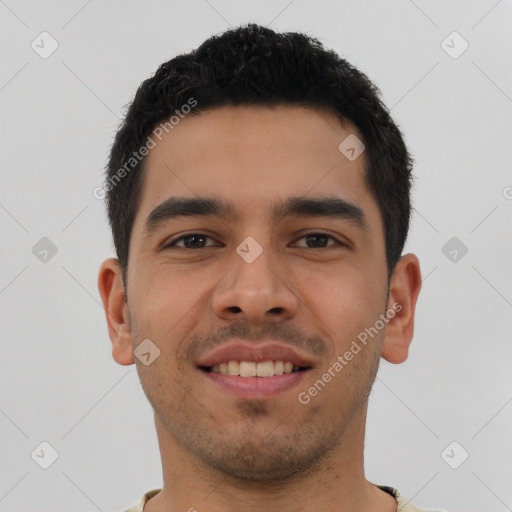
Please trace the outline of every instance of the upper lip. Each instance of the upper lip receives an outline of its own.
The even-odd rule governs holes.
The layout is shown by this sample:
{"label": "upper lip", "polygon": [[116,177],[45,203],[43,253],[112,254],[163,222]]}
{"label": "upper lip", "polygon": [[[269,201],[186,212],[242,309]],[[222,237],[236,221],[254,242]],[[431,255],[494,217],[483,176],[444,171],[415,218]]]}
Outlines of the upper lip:
{"label": "upper lip", "polygon": [[254,342],[239,342],[221,346],[200,358],[197,365],[201,367],[210,367],[222,363],[232,361],[248,361],[253,362],[276,361],[291,362],[294,366],[301,367],[311,367],[313,364],[312,360],[303,355],[299,354],[294,348],[275,342],[269,342],[262,344],[255,345]]}

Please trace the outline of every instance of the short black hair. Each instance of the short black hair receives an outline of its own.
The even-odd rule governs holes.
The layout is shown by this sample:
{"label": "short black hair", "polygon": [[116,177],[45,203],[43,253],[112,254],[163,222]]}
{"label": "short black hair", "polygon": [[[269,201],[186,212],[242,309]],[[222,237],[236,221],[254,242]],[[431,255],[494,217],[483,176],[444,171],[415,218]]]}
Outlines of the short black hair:
{"label": "short black hair", "polygon": [[357,127],[365,146],[365,180],[379,207],[382,216],[388,274],[388,281],[403,250],[408,233],[411,210],[410,197],[412,160],[400,132],[382,101],[380,91],[365,75],[332,50],[325,49],[317,39],[298,32],[278,33],[266,27],[250,23],[209,38],[195,50],[179,55],[160,65],[155,74],[140,85],[113,142],[106,170],[105,197],[115,248],[122,272],[125,289],[130,237],[140,200],[146,151],[142,151],[156,127],[163,122],[172,129],[172,118],[184,111],[192,114],[222,106],[263,106],[288,105],[320,109],[333,113],[341,120],[347,120]]}

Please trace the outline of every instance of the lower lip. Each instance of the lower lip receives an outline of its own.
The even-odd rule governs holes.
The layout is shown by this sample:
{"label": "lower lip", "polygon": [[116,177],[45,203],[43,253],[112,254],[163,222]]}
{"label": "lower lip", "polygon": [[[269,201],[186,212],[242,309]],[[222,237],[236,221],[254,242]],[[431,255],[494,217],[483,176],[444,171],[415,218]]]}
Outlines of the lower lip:
{"label": "lower lip", "polygon": [[246,377],[225,375],[215,372],[209,372],[198,370],[207,378],[221,389],[232,393],[241,398],[253,399],[270,397],[294,387],[303,379],[308,370],[279,375],[275,375],[271,377]]}

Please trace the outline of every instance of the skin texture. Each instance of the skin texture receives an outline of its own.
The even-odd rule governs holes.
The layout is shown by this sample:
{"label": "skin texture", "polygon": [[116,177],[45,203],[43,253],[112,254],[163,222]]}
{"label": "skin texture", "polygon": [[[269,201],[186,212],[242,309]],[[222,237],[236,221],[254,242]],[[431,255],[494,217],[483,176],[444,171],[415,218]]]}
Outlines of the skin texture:
{"label": "skin texture", "polygon": [[[413,253],[402,256],[388,286],[383,227],[378,205],[364,182],[364,154],[350,162],[337,147],[355,128],[320,110],[285,106],[276,108],[222,107],[184,118],[148,155],[142,194],[131,237],[127,279],[126,302],[118,260],[112,257],[102,264],[97,282],[105,309],[114,358],[120,365],[136,364],[143,389],[153,408],[162,459],[164,485],[162,491],[145,505],[145,512],[196,510],[203,511],[290,511],[294,510],[395,512],[397,501],[365,479],[363,463],[364,436],[368,399],[381,357],[392,363],[405,362],[413,335],[415,306],[421,285],[419,261]],[[271,339],[296,348],[315,363],[298,386],[266,399],[243,400],[215,387],[194,364],[194,358],[238,338],[256,343]],[[270,202],[294,197],[340,197],[361,207],[369,224],[366,231],[346,219],[295,217],[274,221],[270,218]],[[148,237],[142,230],[148,213],[170,196],[220,198],[233,202],[240,217],[236,221],[214,217],[180,217],[164,223]],[[307,405],[297,400],[298,393],[308,390],[365,329],[371,326],[396,303],[401,309]],[[160,349],[160,356],[147,367],[134,354],[134,349],[147,338]],[[259,258],[248,264],[235,250],[250,235],[264,249]],[[182,239],[176,247],[164,248],[167,243],[196,232],[212,238],[189,240],[189,250]],[[304,236],[320,231],[334,237],[318,241]]]}

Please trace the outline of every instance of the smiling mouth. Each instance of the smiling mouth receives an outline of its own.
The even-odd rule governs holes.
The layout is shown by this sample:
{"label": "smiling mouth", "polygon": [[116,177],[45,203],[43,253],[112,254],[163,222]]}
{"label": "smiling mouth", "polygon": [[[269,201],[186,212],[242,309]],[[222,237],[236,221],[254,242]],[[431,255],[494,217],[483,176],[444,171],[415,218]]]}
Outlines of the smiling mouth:
{"label": "smiling mouth", "polygon": [[292,362],[279,360],[273,361],[254,362],[252,361],[239,361],[233,360],[210,366],[198,366],[202,371],[224,375],[246,377],[256,377],[265,378],[304,371],[311,367],[304,367],[294,366]]}

